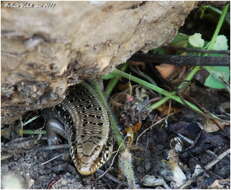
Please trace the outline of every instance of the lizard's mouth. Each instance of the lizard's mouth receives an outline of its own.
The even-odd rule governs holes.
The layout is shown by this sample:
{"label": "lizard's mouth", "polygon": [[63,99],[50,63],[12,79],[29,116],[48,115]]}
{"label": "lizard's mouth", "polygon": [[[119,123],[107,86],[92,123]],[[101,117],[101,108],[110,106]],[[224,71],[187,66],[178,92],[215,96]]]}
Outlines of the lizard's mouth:
{"label": "lizard's mouth", "polygon": [[[98,157],[95,160],[91,160],[91,164],[90,162],[85,162],[84,164],[83,159],[81,162],[79,158],[79,161],[76,166],[76,167],[78,171],[81,175],[90,175],[94,174],[97,170],[98,169],[104,164],[103,160]],[[92,159],[92,157],[90,158]]]}
{"label": "lizard's mouth", "polygon": [[92,164],[94,165],[90,165],[78,166],[77,168],[78,172],[82,175],[90,175],[94,174],[99,167],[98,165]]}
{"label": "lizard's mouth", "polygon": [[92,168],[88,167],[83,167],[79,168],[80,167],[77,168],[79,173],[82,175],[90,175],[94,173],[96,172],[90,169]]}

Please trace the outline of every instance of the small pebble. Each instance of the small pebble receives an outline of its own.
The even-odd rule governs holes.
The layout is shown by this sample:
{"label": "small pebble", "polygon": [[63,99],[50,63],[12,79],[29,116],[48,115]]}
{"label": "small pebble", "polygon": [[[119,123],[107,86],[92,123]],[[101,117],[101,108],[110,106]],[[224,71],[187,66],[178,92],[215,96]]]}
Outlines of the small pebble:
{"label": "small pebble", "polygon": [[2,174],[1,189],[23,189],[27,188],[27,184],[24,178],[22,178],[24,177],[20,175],[17,173],[9,172],[5,174]]}
{"label": "small pebble", "polygon": [[164,186],[165,188],[169,188],[165,181],[164,180],[164,179],[160,178],[156,178],[156,177],[151,175],[148,175],[144,176],[144,177],[142,181],[143,185],[149,187]]}

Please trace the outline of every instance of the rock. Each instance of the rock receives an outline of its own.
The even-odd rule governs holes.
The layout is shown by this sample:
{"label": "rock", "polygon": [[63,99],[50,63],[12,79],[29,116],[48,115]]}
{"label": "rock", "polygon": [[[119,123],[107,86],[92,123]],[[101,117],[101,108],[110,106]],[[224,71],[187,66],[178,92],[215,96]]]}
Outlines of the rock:
{"label": "rock", "polygon": [[163,178],[158,178],[154,176],[150,175],[145,175],[142,180],[142,184],[145,186],[150,187],[163,186],[166,188],[164,189],[169,189],[169,187]]}
{"label": "rock", "polygon": [[65,97],[65,92],[68,87],[78,83],[84,79],[96,77],[109,72],[117,65],[126,61],[131,55],[140,50],[146,52],[152,48],[156,48],[172,40],[180,27],[191,10],[196,6],[197,2],[103,2],[96,2],[94,1],[84,2],[11,2],[1,2],[2,6],[2,28],[1,32],[2,48],[1,52],[2,54],[2,91],[1,95],[2,101],[2,124],[11,123],[22,116],[26,111],[39,109],[53,106],[62,101]]}

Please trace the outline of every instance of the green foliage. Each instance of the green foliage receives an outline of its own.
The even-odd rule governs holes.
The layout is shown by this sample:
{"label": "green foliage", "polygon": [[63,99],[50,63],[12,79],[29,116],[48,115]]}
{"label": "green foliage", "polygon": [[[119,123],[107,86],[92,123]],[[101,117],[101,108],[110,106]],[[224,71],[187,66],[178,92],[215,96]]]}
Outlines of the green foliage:
{"label": "green foliage", "polygon": [[160,47],[160,48],[153,49],[152,52],[153,54],[157,54],[162,55],[166,54],[166,50],[165,49]]}
{"label": "green foliage", "polygon": [[190,45],[197,48],[201,48],[204,47],[205,42],[202,38],[202,35],[200,33],[196,33],[194,34],[190,36],[189,35],[188,41]]}
{"label": "green foliage", "polygon": [[116,76],[111,73],[108,74],[106,74],[102,76],[103,81],[104,80],[108,80],[111,79],[115,77]]}
{"label": "green foliage", "polygon": [[[229,14],[228,12],[229,6],[228,4],[224,6],[223,10],[218,9],[212,6],[204,7],[203,9],[204,11],[207,7],[208,8],[220,15],[220,17],[213,35],[211,40],[209,42],[204,40],[202,36],[200,33],[196,33],[190,36],[187,35],[182,33],[178,33],[174,39],[170,44],[170,46],[180,47],[191,48],[195,48],[209,50],[228,50],[228,45],[226,36],[222,35],[218,35],[224,22],[228,17],[229,19]],[[207,78],[204,83],[205,86],[218,89],[226,88],[226,84],[229,83],[230,75],[229,67],[219,66],[207,66],[202,68],[208,71],[210,75]],[[167,53],[166,49],[164,48],[157,48],[152,50],[152,53],[156,53],[162,55]],[[194,68],[192,74],[189,74],[190,78],[189,80],[191,80],[197,71],[198,72],[201,68],[200,66],[196,66],[195,69],[196,72],[194,72]],[[189,55],[195,55],[207,56],[207,54],[197,53],[192,52],[194,53],[186,53]],[[224,56],[221,54],[208,54],[211,56]],[[229,24],[229,20],[227,23]]]}
{"label": "green foliage", "polygon": [[[222,10],[220,10],[220,9],[210,5],[204,5],[206,6],[201,6],[200,9],[200,19],[204,18],[206,14],[205,12],[207,12],[207,15],[211,14],[214,15],[215,15],[215,14],[220,16],[221,14],[222,16]],[[230,12],[227,13],[229,14],[226,14],[225,18],[225,22],[228,24],[230,24]]]}
{"label": "green foliage", "polygon": [[[210,74],[206,80],[205,79],[204,85],[211,88],[221,89],[226,88],[225,82],[226,83],[230,82],[229,81],[230,75],[230,70],[228,66],[227,67],[223,66],[206,66],[208,67],[204,67]],[[214,44],[211,49],[216,50],[228,50],[228,46],[227,39],[224,35],[218,35]],[[222,55],[214,54],[212,55],[215,56],[220,56]]]}
{"label": "green foliage", "polygon": [[205,68],[210,74],[206,80],[204,84],[205,86],[213,88],[220,89],[226,88],[225,82],[226,83],[230,82],[229,81],[229,77],[230,73],[229,67],[221,66],[217,66],[211,67],[206,67]]}
{"label": "green foliage", "polygon": [[228,44],[226,36],[222,35],[218,35],[216,39],[215,43],[212,48],[214,50],[228,50]]}
{"label": "green foliage", "polygon": [[188,45],[188,35],[182,33],[178,33],[174,39],[171,43],[170,45],[180,47],[187,47]]}
{"label": "green foliage", "polygon": [[[225,83],[229,83],[230,74],[229,67],[219,66],[207,66],[203,68],[206,69],[210,74],[207,78],[204,83],[205,86],[212,88],[221,89],[226,87]],[[172,46],[185,47],[192,47],[204,49],[208,49],[208,48],[210,44],[203,39],[200,33],[196,33],[190,36],[188,36],[182,33],[178,33],[178,34],[175,38],[171,43]],[[209,49],[211,50],[228,50],[228,44],[226,36],[222,35],[218,35],[214,43]],[[153,52],[161,54],[165,54],[165,50],[162,48],[158,48],[153,50]],[[224,55],[218,54],[209,54],[212,56],[222,56]],[[189,53],[192,54],[194,53]]]}

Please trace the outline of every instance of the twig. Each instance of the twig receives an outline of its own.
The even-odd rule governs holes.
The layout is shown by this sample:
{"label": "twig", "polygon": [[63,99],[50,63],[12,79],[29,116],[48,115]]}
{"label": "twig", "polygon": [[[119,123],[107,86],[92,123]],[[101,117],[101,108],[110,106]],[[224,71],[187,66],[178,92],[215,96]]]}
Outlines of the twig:
{"label": "twig", "polygon": [[[104,176],[106,177],[112,181],[121,185],[126,185],[127,187],[128,184],[119,180],[110,174],[108,173],[104,173],[106,172],[100,169],[98,169],[97,172],[98,173],[102,176],[102,175],[106,175]],[[97,181],[99,178],[96,179],[96,180]]]}
{"label": "twig", "polygon": [[[229,154],[230,154],[230,149],[227,150],[219,155],[218,157],[206,165],[204,168],[207,170],[211,169],[212,167],[226,156]],[[192,181],[193,183],[199,175],[205,171],[201,170],[197,173],[197,174],[188,180],[187,179],[186,183],[180,186],[179,189],[182,189],[188,187],[190,184],[191,186]]]}
{"label": "twig", "polygon": [[138,140],[139,140],[141,136],[149,130],[152,129],[152,128],[166,119],[170,116],[174,114],[173,112],[172,114],[170,114],[167,116],[159,120],[153,124],[148,128],[143,131],[137,138],[136,141],[136,146],[138,144]]}
{"label": "twig", "polygon": [[[194,145],[196,143],[194,141],[187,137],[186,137],[183,135],[179,133],[176,133],[179,137],[191,145]],[[209,150],[206,150],[207,153],[213,156],[217,157],[217,155],[213,152]],[[191,147],[190,148],[191,150]]]}
{"label": "twig", "polygon": [[42,163],[41,165],[43,165],[47,164],[52,161],[64,155],[62,154],[64,153],[60,154]]}
{"label": "twig", "polygon": [[[110,165],[104,173],[99,176],[96,180],[98,180],[104,176],[111,168],[114,163],[115,159],[119,152],[121,147],[122,147],[122,142],[116,151],[116,154],[114,156]],[[124,140],[125,142],[126,137]]]}
{"label": "twig", "polygon": [[30,119],[24,123],[21,124],[24,126],[25,126],[30,123],[34,121],[35,120],[41,116],[38,115],[36,116],[35,116]]}
{"label": "twig", "polygon": [[211,169],[214,165],[224,158],[226,155],[230,154],[230,149],[227,150],[219,155],[218,157],[211,162],[206,165],[205,168],[207,170]]}
{"label": "twig", "polygon": [[67,144],[63,144],[59,145],[52,145],[44,147],[41,147],[37,149],[37,150],[41,151],[40,150],[44,151],[49,150],[49,151],[52,150],[64,149],[68,149],[70,146]]}
{"label": "twig", "polygon": [[177,133],[178,136],[188,143],[192,145],[193,143],[194,145],[194,141],[190,139],[187,137],[186,137],[179,133]]}
{"label": "twig", "polygon": [[180,50],[190,52],[204,53],[211,54],[223,54],[230,55],[230,51],[228,50],[211,50],[203,49],[187,48],[182,47],[170,46],[164,46],[164,48],[166,48],[176,50]]}
{"label": "twig", "polygon": [[192,55],[188,56],[174,55],[165,55],[149,54],[139,53],[134,55],[129,59],[132,61],[142,61],[148,63],[155,64],[159,64],[164,63],[182,66],[190,65],[191,66],[229,66],[230,56],[214,57],[216,56],[204,56]]}

